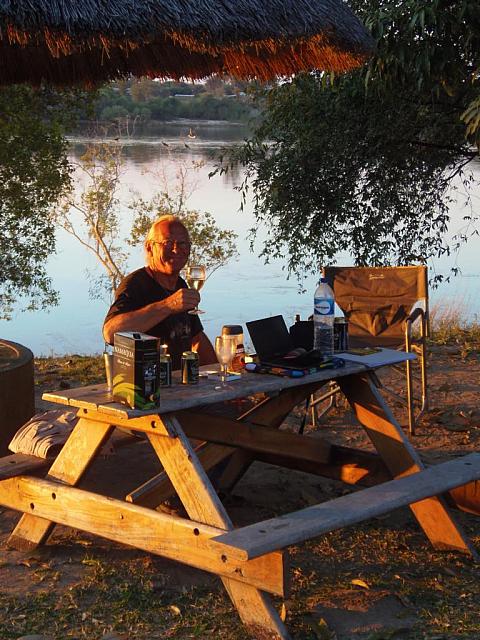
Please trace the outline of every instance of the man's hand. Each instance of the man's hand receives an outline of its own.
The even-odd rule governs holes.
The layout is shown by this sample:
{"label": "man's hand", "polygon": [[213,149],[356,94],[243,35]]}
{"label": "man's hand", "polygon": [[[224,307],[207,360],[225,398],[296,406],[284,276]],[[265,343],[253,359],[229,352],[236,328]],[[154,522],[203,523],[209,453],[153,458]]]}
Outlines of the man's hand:
{"label": "man's hand", "polygon": [[181,288],[163,301],[167,304],[171,314],[176,314],[191,310],[198,306],[200,299],[199,292],[193,289]]}

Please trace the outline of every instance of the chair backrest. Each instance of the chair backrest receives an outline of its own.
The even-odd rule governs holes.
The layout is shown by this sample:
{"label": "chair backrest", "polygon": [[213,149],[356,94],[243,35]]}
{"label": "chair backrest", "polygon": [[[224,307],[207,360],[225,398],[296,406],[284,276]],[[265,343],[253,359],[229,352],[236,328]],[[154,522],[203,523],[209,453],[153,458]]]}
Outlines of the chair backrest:
{"label": "chair backrest", "polygon": [[405,320],[415,306],[421,306],[426,313],[428,329],[428,275],[426,265],[417,266],[387,267],[327,267],[323,270],[324,276],[334,291],[336,303],[342,310],[349,322],[349,335],[354,336],[372,336],[390,339],[403,337],[404,333]]}

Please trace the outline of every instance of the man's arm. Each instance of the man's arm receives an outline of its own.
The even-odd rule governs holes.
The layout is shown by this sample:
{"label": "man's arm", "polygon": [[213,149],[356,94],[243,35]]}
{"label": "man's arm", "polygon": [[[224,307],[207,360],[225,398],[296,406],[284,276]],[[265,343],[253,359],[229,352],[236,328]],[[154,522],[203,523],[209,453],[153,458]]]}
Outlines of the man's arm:
{"label": "man's arm", "polygon": [[130,311],[123,313],[119,313],[106,321],[103,328],[103,335],[106,342],[112,344],[115,332],[124,331],[136,331],[145,332],[155,325],[161,322],[171,315],[181,313],[193,309],[198,305],[200,298],[199,293],[192,289],[182,288],[163,300],[149,304],[134,311]]}
{"label": "man's arm", "polygon": [[200,365],[204,365],[217,363],[217,358],[213,347],[209,339],[203,331],[194,336],[192,340],[192,349],[198,353],[199,357]]}

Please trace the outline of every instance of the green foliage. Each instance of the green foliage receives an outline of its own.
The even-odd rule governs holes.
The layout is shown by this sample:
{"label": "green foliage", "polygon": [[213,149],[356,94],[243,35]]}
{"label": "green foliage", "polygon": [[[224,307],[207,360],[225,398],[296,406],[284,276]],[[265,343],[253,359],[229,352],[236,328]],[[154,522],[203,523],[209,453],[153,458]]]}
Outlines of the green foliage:
{"label": "green foliage", "polygon": [[53,290],[45,269],[45,261],[55,248],[54,226],[48,214],[52,206],[70,182],[70,171],[66,156],[67,144],[62,134],[67,113],[72,113],[67,104],[62,110],[60,96],[45,90],[36,91],[23,85],[0,89],[0,216],[2,223],[0,227],[0,318],[10,318],[13,303],[22,301],[28,309],[45,307],[56,302],[56,294]]}
{"label": "green foliage", "polygon": [[245,94],[246,85],[218,78],[204,85],[200,84],[166,82],[162,83],[143,78],[142,79],[112,83],[99,90],[95,108],[96,118],[105,121],[114,121],[120,118],[134,117],[140,115],[145,124],[150,118],[161,121],[180,118],[237,121],[246,121],[256,114],[250,100]]}
{"label": "green foliage", "polygon": [[138,198],[132,202],[131,207],[134,212],[134,220],[131,237],[129,243],[133,245],[137,245],[143,242],[152,223],[160,216],[169,214],[178,216],[188,229],[192,245],[190,256],[190,263],[204,265],[207,269],[209,275],[226,264],[230,260],[238,256],[236,245],[237,236],[233,231],[220,228],[216,223],[214,218],[210,213],[192,210],[187,207],[188,193],[187,179],[189,171],[194,171],[201,166],[195,163],[192,168],[184,167],[178,172],[176,186],[173,191],[166,189],[156,194],[148,201]]}
{"label": "green foliage", "polygon": [[[126,204],[119,195],[123,162],[123,149],[121,144],[90,143],[76,165],[77,189],[72,185],[62,202],[54,211],[52,219],[94,255],[102,269],[99,275],[96,271],[87,272],[90,283],[90,297],[95,298],[110,296],[126,273],[127,264],[129,256],[128,245],[134,246],[142,243],[153,221],[165,213],[179,216],[189,230],[192,242],[191,260],[206,267],[210,274],[236,256],[236,234],[217,226],[212,215],[187,209],[187,200],[196,187],[189,180],[190,175],[203,165],[194,161],[192,166],[182,165],[178,168],[174,188],[167,176],[159,176],[164,188],[148,200],[137,198],[127,204],[133,212],[133,222],[131,234],[125,239],[121,237],[121,210]],[[83,186],[80,194],[78,186]]]}
{"label": "green foliage", "polygon": [[[430,2],[419,0],[391,3],[384,0],[371,0],[367,3],[357,0],[352,0],[351,4],[364,21],[378,42],[378,50],[368,66],[367,78],[378,78],[387,88],[412,87],[427,94],[432,93],[437,100],[448,96],[455,100],[454,116],[466,109],[471,109],[480,97],[480,6],[477,0],[437,0]],[[470,120],[467,135],[470,141],[478,146],[480,133],[480,120]]]}
{"label": "green foliage", "polygon": [[123,162],[121,145],[90,143],[76,165],[78,184],[84,184],[83,191],[78,195],[73,184],[51,217],[56,224],[72,235],[89,251],[96,257],[103,267],[104,271],[100,277],[90,273],[90,293],[93,298],[101,297],[105,290],[115,290],[124,274],[124,270],[128,256],[124,248],[124,243],[120,237],[119,199],[118,192],[120,185],[121,170]]}
{"label": "green foliage", "polygon": [[[321,265],[335,262],[341,254],[349,253],[357,265],[405,264],[452,252],[468,237],[464,234],[450,246],[445,239],[448,228],[453,179],[458,175],[468,194],[473,178],[467,166],[477,155],[470,145],[476,132],[478,112],[475,101],[479,89],[480,33],[477,1],[423,3],[413,0],[395,3],[375,1],[352,3],[378,39],[378,52],[367,67],[337,79],[321,73],[299,76],[259,95],[264,115],[252,138],[221,166],[223,172],[238,161],[247,169],[242,198],[252,188],[257,225],[266,225],[268,236],[262,251],[265,258],[288,256],[288,269],[301,277],[307,271],[316,271]],[[471,129],[466,132],[462,116]]]}

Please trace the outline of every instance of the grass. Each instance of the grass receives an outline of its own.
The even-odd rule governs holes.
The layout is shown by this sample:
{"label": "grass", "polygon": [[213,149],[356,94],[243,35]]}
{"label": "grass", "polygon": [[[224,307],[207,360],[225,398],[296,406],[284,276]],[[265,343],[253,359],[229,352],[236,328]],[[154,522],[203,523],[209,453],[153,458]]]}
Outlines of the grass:
{"label": "grass", "polygon": [[460,348],[462,355],[466,356],[480,349],[480,323],[476,318],[472,320],[468,318],[467,312],[468,308],[466,303],[455,304],[448,308],[433,307],[430,314],[431,324],[431,343],[438,345],[458,346]]}
{"label": "grass", "polygon": [[[480,636],[480,590],[479,569],[469,560],[455,554],[433,552],[411,518],[406,525],[403,517],[399,525],[392,516],[381,521],[374,520],[355,527],[334,532],[291,550],[292,594],[286,605],[288,627],[294,640],[334,640],[335,636],[320,615],[318,608],[322,603],[335,601],[339,594],[361,592],[368,594],[384,591],[400,599],[417,617],[417,622],[407,635],[396,635],[391,631],[376,632],[364,637],[369,640],[386,640],[391,637],[413,640],[477,640]],[[247,635],[218,581],[218,586],[174,587],[163,572],[161,561],[139,552],[133,559],[131,553],[123,559],[120,554],[94,555],[88,550],[79,561],[79,579],[72,587],[61,590],[56,579],[57,567],[45,571],[44,590],[22,597],[0,592],[0,639],[11,640],[27,634],[40,633],[52,640],[81,639],[94,640],[109,632],[115,632],[120,638],[140,640],[201,638],[205,639],[246,640]],[[462,516],[463,523],[478,544],[480,540],[480,527],[472,517]],[[352,580],[360,580],[364,587],[354,586]]]}
{"label": "grass", "polygon": [[70,355],[69,356],[47,357],[35,358],[35,384],[38,386],[56,388],[68,388],[72,386],[80,386],[102,382],[105,380],[105,374],[103,356],[92,356]]}

